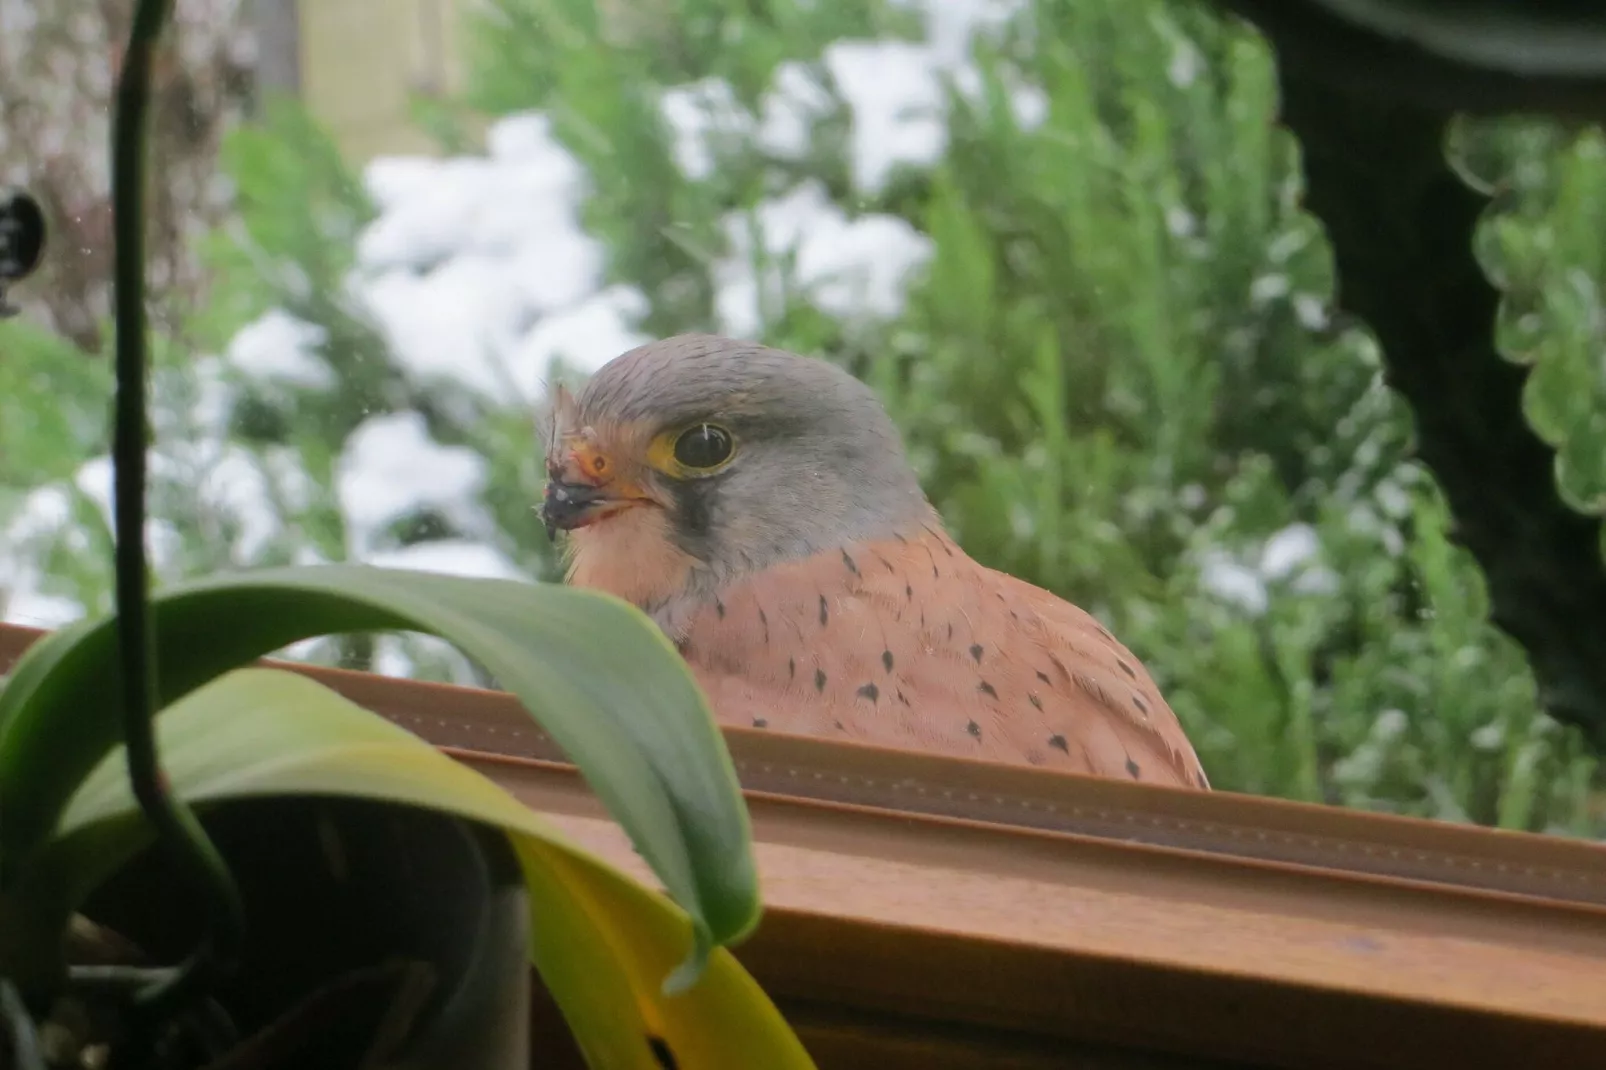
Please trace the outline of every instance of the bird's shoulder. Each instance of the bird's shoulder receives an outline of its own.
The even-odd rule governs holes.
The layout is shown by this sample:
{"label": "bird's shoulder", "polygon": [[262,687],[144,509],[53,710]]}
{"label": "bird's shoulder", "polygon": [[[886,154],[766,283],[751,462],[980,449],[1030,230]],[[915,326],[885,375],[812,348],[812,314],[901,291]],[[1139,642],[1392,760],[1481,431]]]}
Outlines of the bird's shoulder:
{"label": "bird's shoulder", "polygon": [[682,648],[721,721],[1162,783],[1207,786],[1196,758],[1174,715],[1142,664],[1090,614],[1049,592],[975,562],[939,527],[929,527],[901,537],[858,543],[771,568],[732,585],[694,617]]}

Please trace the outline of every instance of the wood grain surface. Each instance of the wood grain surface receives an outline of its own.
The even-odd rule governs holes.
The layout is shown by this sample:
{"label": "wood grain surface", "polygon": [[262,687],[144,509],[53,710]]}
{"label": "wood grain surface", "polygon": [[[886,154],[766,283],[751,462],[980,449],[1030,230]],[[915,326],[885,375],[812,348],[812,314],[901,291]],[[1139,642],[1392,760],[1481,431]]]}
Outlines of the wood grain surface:
{"label": "wood grain surface", "polygon": [[[825,1070],[974,1067],[1606,1067],[1606,850],[1592,843],[1361,813],[1223,793],[1203,793],[728,728],[725,734],[746,791],[766,907],[764,924],[736,953],[781,1006]],[[577,775],[508,695],[341,672],[298,668],[477,768],[600,855],[652,884],[652,877]],[[23,629],[0,628],[0,669],[36,635]],[[538,1001],[536,1019],[555,1029],[562,1024]],[[542,1065],[566,1066],[559,1043]]]}

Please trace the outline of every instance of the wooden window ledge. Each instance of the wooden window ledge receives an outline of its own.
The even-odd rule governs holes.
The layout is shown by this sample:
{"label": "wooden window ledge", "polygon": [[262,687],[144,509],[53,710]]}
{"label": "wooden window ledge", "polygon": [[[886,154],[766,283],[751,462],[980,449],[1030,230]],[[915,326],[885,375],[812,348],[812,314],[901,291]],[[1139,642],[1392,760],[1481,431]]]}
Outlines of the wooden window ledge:
{"label": "wooden window ledge", "polygon": [[[1372,814],[1219,792],[1204,794],[729,728],[724,733],[748,799],[766,908],[764,924],[736,953],[782,1009],[824,1070],[1034,1070],[1052,1067],[1568,1068],[1606,1066],[1606,847],[1587,842]],[[427,739],[490,777],[600,855],[650,883],[653,878],[575,772],[509,695],[288,665]],[[0,672],[40,632],[0,624]],[[572,1050],[543,1054],[542,1066],[581,1066]],[[549,1003],[537,1000],[543,1037],[558,1020]]]}

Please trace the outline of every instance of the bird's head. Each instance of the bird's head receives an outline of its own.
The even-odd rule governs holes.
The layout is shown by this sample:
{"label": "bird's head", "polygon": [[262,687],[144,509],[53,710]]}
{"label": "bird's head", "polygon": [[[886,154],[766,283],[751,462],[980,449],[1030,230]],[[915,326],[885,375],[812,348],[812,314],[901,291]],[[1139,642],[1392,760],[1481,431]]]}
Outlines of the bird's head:
{"label": "bird's head", "polygon": [[834,364],[763,346],[708,335],[684,335],[642,346],[613,359],[594,374],[577,396],[555,389],[544,421],[548,480],[541,514],[549,532],[569,531],[570,581],[618,593],[648,610],[699,585],[709,594],[740,576],[862,539],[890,537],[935,518],[905,457],[897,430],[871,389]]}

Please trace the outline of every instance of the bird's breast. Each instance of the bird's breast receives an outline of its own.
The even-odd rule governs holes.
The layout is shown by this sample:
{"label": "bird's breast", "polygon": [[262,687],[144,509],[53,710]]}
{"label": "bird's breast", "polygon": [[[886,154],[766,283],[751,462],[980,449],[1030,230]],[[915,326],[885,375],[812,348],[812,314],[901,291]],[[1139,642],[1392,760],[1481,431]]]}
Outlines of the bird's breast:
{"label": "bird's breast", "polygon": [[650,506],[629,509],[589,527],[572,532],[569,538],[567,578],[572,585],[605,591],[628,601],[658,619],[661,626],[691,610],[690,586],[696,560],[678,548],[671,536],[668,517],[662,509]]}
{"label": "bird's breast", "polygon": [[860,741],[915,750],[1185,786],[1208,786],[1193,750],[1153,681],[1134,656],[1090,615],[1049,593],[975,563],[937,528],[907,537],[857,544],[769,569],[729,587],[689,617],[682,650],[722,723]]}

